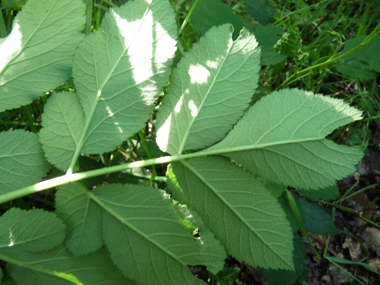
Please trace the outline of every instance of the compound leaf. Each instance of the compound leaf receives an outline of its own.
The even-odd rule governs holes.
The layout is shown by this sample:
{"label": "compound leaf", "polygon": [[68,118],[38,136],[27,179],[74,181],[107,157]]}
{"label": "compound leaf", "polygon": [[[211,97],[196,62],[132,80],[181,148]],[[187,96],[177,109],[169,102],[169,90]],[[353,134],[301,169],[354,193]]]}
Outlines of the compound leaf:
{"label": "compound leaf", "polygon": [[[62,114],[56,114],[55,121],[49,119],[50,123],[45,123],[45,132],[41,132],[41,140],[49,160],[62,170],[66,170],[77,157],[79,153],[102,153],[113,149],[143,127],[150,113],[153,109],[155,97],[167,83],[170,72],[170,68],[175,49],[176,29],[173,10],[167,0],[155,0],[149,1],[138,0],[129,2],[106,13],[99,30],[85,38],[79,46],[74,58],[73,77],[79,99],[82,106],[71,107],[78,104],[74,96],[61,95],[60,104],[62,110],[57,110],[57,103],[53,103],[46,107],[46,112],[60,111]],[[75,115],[80,118],[77,126],[73,127],[74,121],[71,117],[75,112],[84,113]],[[56,136],[55,141],[62,140],[62,143],[52,144],[52,135]],[[83,111],[78,110],[83,107]]]}
{"label": "compound leaf", "polygon": [[[111,258],[124,275],[142,284],[152,284],[158,280],[163,284],[201,284],[192,274],[186,265],[204,265],[215,274],[222,268],[226,256],[223,248],[210,231],[202,227],[202,222],[198,225],[196,219],[197,215],[185,210],[177,205],[173,205],[173,201],[162,191],[146,187],[134,185],[110,184],[98,187],[91,191],[84,192],[83,186],[72,184],[71,190],[65,187],[64,191],[70,190],[64,194],[67,198],[74,195],[73,187],[80,188],[76,191],[84,193],[90,198],[85,199],[75,194],[76,207],[80,208],[80,215],[74,214],[74,208],[69,208],[65,202],[57,204],[58,212],[70,212],[70,222],[82,227],[84,235],[90,237],[93,232],[98,236],[98,230],[101,229],[104,242],[111,254]],[[84,207],[90,203],[94,203],[101,212],[104,221],[91,224],[93,220],[86,220],[87,227],[83,227],[80,223],[83,219]],[[201,226],[200,238],[193,237],[193,232]],[[79,235],[72,235],[72,243],[76,239],[82,240]]]}
{"label": "compound leaf", "polygon": [[100,220],[102,219],[101,210],[97,204],[93,202],[87,194],[86,195],[87,189],[80,183],[77,182],[60,186],[56,196],[56,213],[59,218],[63,219],[68,228],[68,233],[65,242],[66,246],[75,256],[86,255],[99,249],[103,244],[101,225]]}
{"label": "compound leaf", "polygon": [[6,109],[11,109],[28,104],[42,95],[45,91],[50,90],[63,83],[70,76],[74,53],[83,36],[82,32],[85,21],[85,6],[82,0],[69,0],[65,1],[49,0],[29,0],[24,6],[21,12],[17,14],[13,24],[12,32],[5,38],[0,40],[0,112]]}
{"label": "compound leaf", "polygon": [[45,176],[50,167],[46,160],[40,143],[36,134],[21,130],[13,130],[15,131],[0,132],[0,193],[4,194],[40,181],[42,176]]}
{"label": "compound leaf", "polygon": [[207,157],[172,163],[172,168],[169,172],[169,180],[178,187],[171,187],[173,197],[182,203],[186,203],[189,207],[200,215],[207,227],[211,229],[226,248],[228,252],[239,260],[247,262],[254,266],[258,266],[266,268],[280,268],[293,269],[293,262],[292,253],[293,249],[292,240],[293,235],[289,223],[285,217],[285,213],[270,192],[265,188],[264,184],[242,169],[222,157]]}
{"label": "compound leaf", "polygon": [[25,251],[30,251],[32,252],[48,250],[53,248],[62,243],[66,234],[66,227],[60,219],[58,219],[54,213],[46,212],[41,209],[36,209],[27,211],[16,208],[12,208],[0,217],[0,252],[1,252],[10,248]]}
{"label": "compound leaf", "polygon": [[238,39],[233,42],[231,38],[232,32],[229,24],[218,27],[214,27],[208,31],[192,49],[189,53],[184,56],[173,73],[168,90],[157,117],[157,143],[162,151],[172,154],[180,154],[183,150],[204,148],[216,142],[225,136],[235,122],[240,118],[250,102],[253,92],[257,86],[260,55],[256,40],[248,31],[244,30]]}
{"label": "compound leaf", "polygon": [[361,112],[339,100],[295,89],[278,91],[266,96],[250,108],[223,141],[212,147],[203,151],[203,155],[208,154],[223,153],[257,175],[273,182],[308,189],[317,189],[335,184],[335,179],[340,179],[355,171],[354,165],[363,157],[363,151],[359,149],[340,146],[323,138],[330,133],[337,127],[361,119]]}
{"label": "compound leaf", "polygon": [[92,254],[75,258],[66,250],[64,246],[61,245],[51,250],[37,253],[25,252],[21,251],[11,252],[4,256],[7,261],[7,271],[19,285],[50,284],[66,285],[73,284],[87,284],[136,285],[138,284],[124,277],[121,273],[113,264],[106,249],[104,248]]}

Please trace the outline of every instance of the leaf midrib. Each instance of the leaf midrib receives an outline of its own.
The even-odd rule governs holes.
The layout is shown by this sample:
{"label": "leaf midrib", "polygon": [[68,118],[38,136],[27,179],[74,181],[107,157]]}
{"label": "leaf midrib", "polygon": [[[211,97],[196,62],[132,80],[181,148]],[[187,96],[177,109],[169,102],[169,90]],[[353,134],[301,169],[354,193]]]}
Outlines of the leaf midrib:
{"label": "leaf midrib", "polygon": [[[0,259],[20,267],[26,268],[35,271],[39,272],[52,276],[68,281],[75,283],[77,283],[72,280],[78,281],[75,279],[66,278],[69,277],[68,275],[62,276],[61,275],[62,272],[58,272],[55,270],[47,269],[47,268],[40,265],[38,265],[42,262],[39,260],[31,262],[26,262],[15,259],[8,256],[0,253]],[[59,258],[55,258],[51,260],[53,261],[58,261],[56,260],[67,258],[65,257],[61,257]],[[44,263],[50,261],[48,260],[42,260]]]}
{"label": "leaf midrib", "polygon": [[87,195],[103,209],[108,212],[111,216],[115,218],[122,224],[126,226],[144,239],[148,241],[150,243],[156,246],[156,248],[160,249],[163,253],[171,257],[174,261],[179,263],[183,266],[188,266],[184,262],[174,255],[169,251],[167,250],[158,243],[150,238],[150,236],[145,234],[140,230],[131,224],[122,217],[106,204],[106,202],[92,193],[88,192]]}
{"label": "leaf midrib", "polygon": [[[133,38],[130,42],[129,46],[124,48],[119,57],[117,61],[116,61],[101,85],[97,91],[94,102],[88,116],[85,116],[85,120],[83,129],[74,154],[69,168],[68,173],[71,173],[72,169],[73,169],[79,155],[88,137],[87,133],[90,125],[92,121],[96,108],[101,97],[104,86],[107,84],[117,66],[118,66],[122,58],[124,57],[125,53],[133,42]],[[137,36],[142,26],[145,22],[147,14],[150,10],[152,3],[149,3],[141,19],[140,25],[134,34],[134,38]],[[95,70],[97,69],[96,60],[94,57]],[[98,78],[96,75],[95,77],[98,87]],[[95,57],[95,52],[93,54]]]}
{"label": "leaf midrib", "polygon": [[265,241],[250,225],[246,223],[245,219],[235,210],[233,206],[228,203],[218,192],[205,178],[193,167],[188,163],[185,161],[180,161],[180,164],[181,163],[186,167],[204,183],[230,210],[249,230],[250,228],[250,232],[253,232],[256,237],[264,244],[277,256],[286,264],[290,266],[290,268],[294,267],[290,264],[280,255],[268,244]]}
{"label": "leaf midrib", "polygon": [[220,65],[208,89],[199,106],[197,114],[192,119],[189,123],[184,134],[181,144],[177,153],[181,154],[184,149],[186,143],[192,127],[199,115],[205,102],[214,86],[216,80],[226,60],[230,54],[231,49],[234,44],[234,41],[228,48],[226,54],[226,55]]}
{"label": "leaf midrib", "polygon": [[19,51],[9,60],[7,64],[5,64],[3,69],[1,71],[0,69],[0,74],[7,68],[10,63],[11,63],[22,53],[29,42],[34,36],[37,32],[46,19],[50,14],[50,13],[55,6],[58,0],[55,1],[55,2],[47,12],[45,15],[45,16],[40,22],[34,30],[29,37],[21,47]]}

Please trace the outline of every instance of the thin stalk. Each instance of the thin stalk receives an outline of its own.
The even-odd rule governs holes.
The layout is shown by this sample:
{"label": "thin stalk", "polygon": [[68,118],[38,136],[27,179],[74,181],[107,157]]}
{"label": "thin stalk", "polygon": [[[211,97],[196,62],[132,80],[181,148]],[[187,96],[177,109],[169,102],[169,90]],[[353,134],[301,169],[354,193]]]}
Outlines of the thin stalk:
{"label": "thin stalk", "polygon": [[178,38],[182,32],[187,24],[194,11],[198,4],[199,4],[200,0],[196,0],[190,10],[182,24],[182,25],[178,33]]}
{"label": "thin stalk", "polygon": [[346,197],[345,196],[345,200],[350,198],[362,192],[366,191],[366,190],[371,188],[374,187],[378,186],[378,184],[376,183],[372,185],[370,185],[357,191]]}
{"label": "thin stalk", "polygon": [[87,7],[86,22],[85,30],[85,34],[87,34],[91,33],[92,22],[93,6],[93,0],[86,0]]}
{"label": "thin stalk", "polygon": [[359,184],[360,178],[360,172],[362,160],[361,160],[358,165],[358,172],[357,170],[358,176],[356,181],[344,195],[336,201],[336,202],[340,204],[341,202],[345,200],[347,195]]}
{"label": "thin stalk", "polygon": [[29,125],[25,125],[25,129],[28,126],[29,126],[33,133],[37,133],[38,131],[35,125],[33,124],[34,122],[32,115],[30,111],[30,106],[24,106],[23,108],[26,114],[28,120],[28,124]]}
{"label": "thin stalk", "polygon": [[345,57],[366,45],[372,40],[379,34],[380,34],[380,30],[377,30],[380,28],[380,24],[378,24],[372,33],[368,36],[366,38],[363,42],[356,47],[345,53],[337,57],[333,58],[330,59],[322,63],[314,65],[308,68],[307,68],[295,73],[281,84],[276,90],[280,89],[296,80],[296,77],[302,75],[309,72],[314,69],[330,64],[339,60]]}
{"label": "thin stalk", "polygon": [[357,281],[360,284],[364,285],[366,284],[360,281],[360,280],[355,277],[350,273],[346,270],[333,261],[332,261],[330,257],[326,256],[326,259],[340,269],[348,275],[353,279]]}
{"label": "thin stalk", "polygon": [[[129,169],[149,166],[159,164],[168,163],[191,158],[208,156],[211,155],[219,155],[225,153],[227,149],[212,149],[212,148],[193,153],[183,154],[179,154],[140,161],[128,163],[80,173],[73,173],[69,171],[65,175],[22,188],[12,192],[0,195],[0,204],[11,200],[54,187],[71,182],[102,175],[104,175]],[[251,146],[249,147],[237,147],[228,149],[229,152],[239,151],[247,149],[253,149],[267,147],[273,145],[282,145],[278,143],[275,144],[269,143],[267,144],[262,144],[256,147]],[[75,159],[73,158],[71,167],[74,167],[75,164],[79,155],[78,147],[74,155]],[[307,140],[299,140],[295,142],[309,141]]]}
{"label": "thin stalk", "polygon": [[[142,144],[146,153],[146,154],[149,159],[153,159],[152,158],[146,139],[146,137],[143,131],[140,131],[139,134],[141,141]],[[150,183],[154,181],[154,180],[157,175],[155,167],[153,165],[152,170],[152,175],[150,179],[144,184],[146,186],[150,184]]]}
{"label": "thin stalk", "polygon": [[[328,251],[328,247],[330,240],[330,236],[332,235],[328,235],[325,247],[323,254],[324,259],[326,257],[327,249]],[[332,208],[332,220],[334,223],[336,208]]]}
{"label": "thin stalk", "polygon": [[1,8],[0,11],[0,36],[1,38],[5,38],[7,35],[8,34],[4,19]]}
{"label": "thin stalk", "polygon": [[[329,206],[345,212],[355,216],[359,218],[377,228],[380,229],[380,226],[374,222],[362,216],[359,212],[347,207],[342,206],[337,204],[325,201],[319,201]],[[0,197],[1,199],[1,195]]]}
{"label": "thin stalk", "polygon": [[317,251],[314,247],[310,239],[307,231],[305,226],[303,222],[296,203],[293,196],[292,195],[289,191],[290,190],[286,190],[288,200],[292,211],[297,221],[307,240],[311,248],[316,255],[319,259],[322,259],[318,252]]}
{"label": "thin stalk", "polygon": [[169,156],[152,159],[124,164],[85,172],[80,173],[68,174],[51,179],[32,185],[28,186],[6,194],[0,195],[0,204],[25,196],[45,190],[54,187],[68,183],[85,179],[101,175],[105,175],[110,173],[122,171],[127,169],[143,167],[157,164],[173,162],[182,159],[186,155],[180,156],[176,155],[174,156]]}
{"label": "thin stalk", "polygon": [[[5,125],[20,126],[24,126],[30,123],[26,122],[12,121],[0,121],[0,125]],[[40,128],[41,124],[34,122],[33,121],[33,125]]]}

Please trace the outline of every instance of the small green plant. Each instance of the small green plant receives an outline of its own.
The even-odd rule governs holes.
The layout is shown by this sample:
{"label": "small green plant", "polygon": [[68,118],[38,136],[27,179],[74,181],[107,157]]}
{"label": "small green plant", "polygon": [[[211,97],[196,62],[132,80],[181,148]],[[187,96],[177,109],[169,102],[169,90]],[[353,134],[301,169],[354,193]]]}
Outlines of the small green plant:
{"label": "small green plant", "polygon": [[[233,41],[233,30],[229,24],[213,27],[183,56],[172,72],[171,68],[176,49],[177,30],[173,9],[167,0],[135,0],[106,12],[98,31],[84,36],[86,7],[81,1],[29,0],[15,19],[11,34],[0,41],[0,111],[23,107],[47,92],[39,133],[15,130],[0,133],[1,203],[57,186],[55,213],[36,209],[27,211],[13,208],[0,217],[0,259],[7,263],[6,272],[19,284],[47,284],[72,282],[78,284],[110,283],[121,284],[199,284],[203,282],[191,274],[188,265],[204,265],[214,276],[221,272],[227,252],[240,260],[265,269],[304,270],[297,262],[301,242],[289,218],[289,209],[284,206],[286,186],[301,188],[305,191],[327,187],[354,171],[363,154],[362,149],[338,145],[325,138],[338,127],[361,119],[361,112],[340,100],[297,89],[285,89],[273,92],[249,107],[259,79],[260,49],[254,36],[244,28],[237,39]],[[83,172],[80,162],[81,158],[112,151],[139,132],[145,143],[148,159]],[[154,176],[144,186],[118,183],[103,183],[112,173],[168,163],[166,190],[157,189]],[[142,130],[153,111],[157,113],[155,125],[157,146],[167,155],[152,158]],[[67,174],[39,182],[53,166]],[[98,176],[104,178],[89,186],[86,182]],[[304,208],[319,211],[307,204]]]}

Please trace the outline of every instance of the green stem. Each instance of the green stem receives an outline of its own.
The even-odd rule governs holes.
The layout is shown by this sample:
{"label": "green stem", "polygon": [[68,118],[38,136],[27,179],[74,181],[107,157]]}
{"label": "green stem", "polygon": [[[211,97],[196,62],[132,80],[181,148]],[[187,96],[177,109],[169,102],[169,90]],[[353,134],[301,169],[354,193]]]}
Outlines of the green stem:
{"label": "green stem", "polygon": [[176,155],[174,156],[169,156],[152,159],[124,164],[90,171],[80,173],[68,174],[61,176],[48,180],[32,185],[19,189],[15,191],[0,195],[0,204],[25,196],[48,189],[54,187],[68,183],[85,179],[101,175],[122,171],[127,169],[143,167],[157,164],[166,163],[177,161],[186,157],[185,155],[181,156]]}
{"label": "green stem", "polygon": [[[11,121],[0,121],[0,125],[5,125],[20,126],[24,126],[28,124],[28,122]],[[40,128],[41,124],[34,122],[33,121],[33,125]]]}
{"label": "green stem", "polygon": [[87,34],[91,33],[92,22],[93,6],[93,0],[86,0],[87,7],[86,22],[85,30],[85,34]]}
{"label": "green stem", "polygon": [[[323,203],[327,205],[335,208],[342,211],[346,212],[359,218],[377,228],[380,229],[380,226],[374,222],[362,216],[361,214],[354,210],[350,208],[342,206],[339,205],[334,203],[324,201],[320,201]],[[1,195],[0,197],[1,199]]]}
{"label": "green stem", "polygon": [[26,125],[25,128],[28,126],[29,126],[33,133],[37,133],[38,131],[35,125],[34,126],[34,121],[32,115],[32,113],[30,111],[30,106],[24,106],[23,108],[26,114],[28,121],[28,125]]}
{"label": "green stem", "polygon": [[1,38],[5,38],[7,35],[8,34],[4,19],[2,12],[2,9],[0,9],[0,36]]}
{"label": "green stem", "polygon": [[330,257],[326,256],[325,258],[330,262],[340,269],[348,275],[353,279],[357,281],[360,284],[364,285],[366,284],[362,282],[351,274],[346,270],[340,266],[332,260],[331,259]]}
{"label": "green stem", "polygon": [[310,67],[295,73],[281,84],[277,89],[277,90],[282,88],[287,85],[291,84],[291,83],[297,79],[294,79],[298,76],[302,75],[309,72],[314,69],[330,64],[339,60],[345,57],[366,45],[377,36],[380,32],[379,27],[380,29],[380,24],[378,24],[372,33],[368,36],[366,38],[363,42],[356,47],[345,53],[337,57],[328,60],[322,63],[314,65]]}
{"label": "green stem", "polygon": [[200,0],[196,0],[190,10],[182,24],[182,25],[178,33],[178,38],[182,32],[187,24],[190,18],[198,4],[199,4]]}
{"label": "green stem", "polygon": [[291,209],[295,217],[309,244],[311,248],[316,255],[319,259],[322,259],[320,255],[314,247],[310,239],[307,231],[300,214],[295,200],[291,193],[290,194],[289,190],[286,190],[287,196],[290,206]]}
{"label": "green stem", "polygon": [[[151,153],[146,140],[146,135],[145,137],[144,131],[140,131],[139,134],[141,141],[142,144],[146,153],[148,158],[151,159],[152,159]],[[143,185],[148,185],[154,180],[157,175],[155,167],[153,165],[152,170],[152,174],[151,178]]]}

